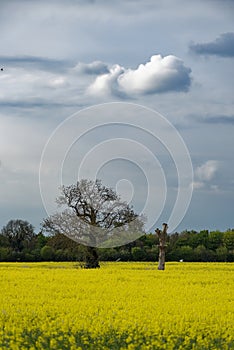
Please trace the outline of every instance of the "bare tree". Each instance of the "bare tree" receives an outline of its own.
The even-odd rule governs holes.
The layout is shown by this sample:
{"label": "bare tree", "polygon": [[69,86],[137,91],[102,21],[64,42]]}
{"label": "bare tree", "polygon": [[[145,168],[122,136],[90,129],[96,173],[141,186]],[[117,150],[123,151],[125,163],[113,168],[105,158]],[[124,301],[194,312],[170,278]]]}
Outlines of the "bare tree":
{"label": "bare tree", "polygon": [[164,229],[160,230],[157,228],[155,231],[158,236],[159,240],[159,257],[158,266],[158,270],[165,270],[165,255],[166,245],[167,233],[168,225],[165,223],[162,224],[163,228]]}
{"label": "bare tree", "polygon": [[78,242],[87,246],[86,268],[92,268],[99,267],[99,261],[96,247],[112,247],[124,244],[134,240],[142,235],[144,223],[127,203],[123,202],[113,189],[102,185],[101,180],[94,181],[83,179],[72,185],[61,187],[61,194],[56,201],[63,210],[44,220],[43,225],[44,229],[48,232],[61,233]]}

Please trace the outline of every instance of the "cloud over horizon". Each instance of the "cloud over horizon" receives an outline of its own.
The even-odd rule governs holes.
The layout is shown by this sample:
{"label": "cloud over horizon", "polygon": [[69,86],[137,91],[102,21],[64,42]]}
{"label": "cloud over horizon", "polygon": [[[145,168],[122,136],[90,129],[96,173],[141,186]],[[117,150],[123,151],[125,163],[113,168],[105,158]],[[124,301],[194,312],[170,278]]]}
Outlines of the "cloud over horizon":
{"label": "cloud over horizon", "polygon": [[[194,166],[196,189],[190,210],[178,229],[220,228],[233,227],[234,177],[233,128],[234,124],[233,105],[233,39],[234,35],[233,18],[234,0],[228,0],[182,1],[162,0],[122,0],[115,2],[104,0],[40,0],[2,0],[0,13],[1,43],[0,65],[4,68],[0,73],[0,176],[1,198],[0,203],[1,225],[13,217],[23,216],[37,226],[45,215],[41,201],[38,186],[38,168],[43,147],[53,130],[67,118],[77,112],[95,105],[111,102],[133,102],[158,112],[177,128],[186,144]],[[162,163],[168,181],[170,201],[176,194],[173,186],[177,183],[171,170],[175,166],[164,160],[159,142],[154,143],[150,134],[143,134],[137,129],[133,131],[127,126],[121,126],[121,136],[132,137],[150,147]],[[82,140],[82,152],[97,144],[102,137],[110,138],[110,128]],[[71,174],[77,174],[76,162],[71,162]],[[88,117],[84,124],[78,124],[77,130],[90,123]],[[116,166],[117,172],[120,176],[123,169]],[[110,170],[106,178],[113,180]],[[138,122],[144,115],[132,120]],[[137,178],[138,184],[146,184]],[[101,117],[96,114],[97,123]],[[208,160],[215,160],[219,165]],[[115,129],[112,136],[116,138]]]}
{"label": "cloud over horizon", "polygon": [[212,42],[192,44],[189,47],[191,51],[192,52],[198,55],[214,55],[222,57],[234,57],[234,32],[228,32],[222,34]]}
{"label": "cloud over horizon", "polygon": [[216,160],[209,160],[204,163],[196,168],[195,171],[195,180],[193,183],[193,187],[195,190],[198,189],[208,189],[214,191],[218,191],[219,188],[218,185],[214,184],[211,183],[219,169],[220,163]]}
{"label": "cloud over horizon", "polygon": [[98,76],[94,82],[89,86],[88,91],[90,94],[99,96],[110,95],[120,96],[121,95],[125,95],[129,97],[137,95],[145,95],[163,93],[174,91],[177,92],[187,92],[191,84],[191,69],[185,66],[182,60],[175,56],[171,55],[163,57],[160,55],[153,55],[147,63],[141,64],[135,69],[127,69],[117,64],[111,67],[108,73]]}
{"label": "cloud over horizon", "polygon": [[[55,60],[47,57],[27,56],[0,56],[0,63],[2,63],[4,70],[0,77],[0,87],[3,91],[0,97],[0,104],[4,107],[13,107],[58,106],[62,104],[67,99],[66,104],[76,105],[80,104],[85,100],[93,97],[102,98],[115,97],[120,99],[133,98],[137,98],[146,95],[160,94],[170,92],[187,92],[191,84],[191,69],[185,66],[183,61],[177,57],[172,55],[163,57],[160,55],[153,55],[149,61],[136,67],[135,69],[123,67],[117,64],[111,66],[104,62],[98,60],[89,63],[83,62],[74,63],[63,60]],[[79,93],[79,104],[74,94],[75,91]],[[14,84],[14,88],[12,91],[12,84]]]}

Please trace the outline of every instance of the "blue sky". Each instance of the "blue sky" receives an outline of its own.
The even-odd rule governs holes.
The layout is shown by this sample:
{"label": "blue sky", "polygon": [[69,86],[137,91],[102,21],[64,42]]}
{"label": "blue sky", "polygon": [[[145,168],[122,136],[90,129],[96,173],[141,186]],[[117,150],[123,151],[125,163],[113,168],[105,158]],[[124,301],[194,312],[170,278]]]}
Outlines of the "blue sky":
{"label": "blue sky", "polygon": [[[40,195],[39,176],[40,159],[45,145],[52,132],[71,115],[85,108],[109,102],[129,103],[144,106],[160,113],[181,135],[187,147],[192,163],[194,175],[193,182],[193,194],[188,210],[177,227],[178,232],[185,229],[217,229],[224,230],[234,226],[234,116],[233,107],[234,69],[234,1],[208,0],[203,1],[167,0],[121,0],[114,3],[103,0],[84,1],[80,0],[52,1],[2,0],[1,4],[0,23],[1,37],[0,64],[3,69],[0,76],[0,228],[11,219],[20,218],[28,220],[38,229],[43,219],[47,215]],[[125,125],[110,127],[99,127],[75,142],[70,148],[66,156],[63,176],[65,183],[75,181],[82,159],[92,151],[93,157],[100,157],[95,151],[100,143],[120,137],[137,142],[156,156],[159,162],[155,167],[147,156],[133,151],[131,146],[125,148],[128,161],[113,158],[97,171],[105,183],[114,187],[121,179],[122,195],[131,193],[133,206],[141,210],[148,188],[147,178],[154,176],[155,201],[150,210],[158,211],[158,201],[162,199],[160,174],[164,174],[167,189],[165,207],[153,227],[159,226],[169,218],[178,189],[178,182],[175,163],[166,149],[157,138]],[[49,172],[48,185],[55,165],[53,156],[44,168],[44,180]],[[133,118],[133,124],[144,119],[146,128],[150,130],[150,119],[141,112]],[[138,159],[147,165],[146,176],[135,163]],[[65,138],[61,137],[56,156],[65,146]],[[87,115],[79,122],[88,127],[91,116]],[[107,144],[113,152],[117,145]],[[101,122],[101,117],[97,114],[97,121]]]}

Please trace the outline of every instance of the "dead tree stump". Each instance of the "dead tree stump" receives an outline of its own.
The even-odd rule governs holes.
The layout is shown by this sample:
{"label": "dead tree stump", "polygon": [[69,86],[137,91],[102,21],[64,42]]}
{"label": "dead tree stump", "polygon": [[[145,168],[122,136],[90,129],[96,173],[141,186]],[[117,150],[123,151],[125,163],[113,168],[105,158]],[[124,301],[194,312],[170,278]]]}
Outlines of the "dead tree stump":
{"label": "dead tree stump", "polygon": [[165,270],[165,255],[166,245],[167,233],[168,225],[165,223],[164,222],[162,226],[163,228],[164,229],[160,230],[157,228],[155,231],[158,236],[159,240],[159,257],[158,266],[158,270]]}

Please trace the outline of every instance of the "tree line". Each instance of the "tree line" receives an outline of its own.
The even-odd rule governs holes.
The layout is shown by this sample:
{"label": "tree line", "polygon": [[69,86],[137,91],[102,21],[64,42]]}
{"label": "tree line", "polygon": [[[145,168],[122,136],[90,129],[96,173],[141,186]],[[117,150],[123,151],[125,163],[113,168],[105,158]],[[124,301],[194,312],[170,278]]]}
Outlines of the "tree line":
{"label": "tree line", "polygon": [[[88,261],[90,252],[87,246],[80,244],[63,234],[58,232],[49,235],[42,232],[35,233],[35,229],[29,222],[20,219],[16,220],[11,220],[0,230],[0,262],[18,262],[59,261],[74,261],[82,263]],[[205,262],[234,262],[234,229],[229,229],[224,232],[203,230],[199,232],[193,230],[173,233],[167,236],[166,247],[166,261]],[[104,261],[157,261],[159,253],[159,243],[158,236],[154,233],[144,234],[136,240],[125,245],[113,248],[96,248],[99,260]]]}
{"label": "tree line", "polygon": [[[204,230],[200,232],[188,231],[167,235],[167,224],[163,224],[164,230],[157,229],[154,234],[145,234],[144,228],[145,218],[134,211],[133,207],[121,199],[114,189],[106,186],[99,180],[82,179],[73,185],[62,186],[60,195],[56,201],[61,210],[46,218],[41,225],[42,231],[36,234],[33,227],[29,222],[21,220],[10,220],[7,225],[3,227],[0,233],[0,261],[81,261],[85,268],[98,268],[100,260],[107,261],[152,261],[161,260],[161,269],[165,263],[165,249],[167,261],[234,261],[233,255],[234,247],[234,230],[229,229],[225,232],[215,231],[211,232]],[[99,246],[106,247],[100,250]]]}

